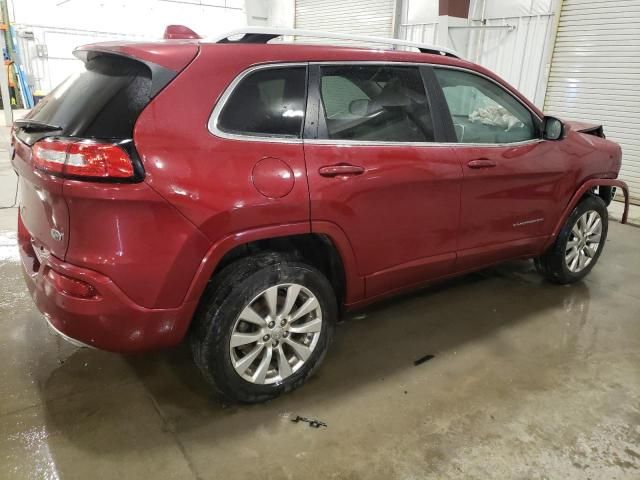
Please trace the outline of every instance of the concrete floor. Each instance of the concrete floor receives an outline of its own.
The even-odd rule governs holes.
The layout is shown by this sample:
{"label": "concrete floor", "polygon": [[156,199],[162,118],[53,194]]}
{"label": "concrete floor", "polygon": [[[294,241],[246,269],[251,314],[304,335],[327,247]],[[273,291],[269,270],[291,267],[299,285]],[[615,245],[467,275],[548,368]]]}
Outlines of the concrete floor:
{"label": "concrete floor", "polygon": [[[0,210],[0,457],[0,478],[26,479],[148,478],[153,479],[290,479],[304,478],[361,479],[525,478],[640,479],[640,229],[611,223],[609,240],[600,262],[585,282],[563,288],[545,283],[534,273],[530,262],[514,262],[381,304],[340,324],[333,346],[318,374],[302,389],[267,404],[252,406],[225,406],[207,392],[185,348],[138,356],[123,356],[73,347],[50,333],[24,288],[15,245],[15,209]],[[12,204],[13,181],[4,153],[0,153],[0,205]],[[318,429],[290,421],[295,414],[318,419],[329,425]],[[428,354],[436,357],[415,367],[415,360]]]}

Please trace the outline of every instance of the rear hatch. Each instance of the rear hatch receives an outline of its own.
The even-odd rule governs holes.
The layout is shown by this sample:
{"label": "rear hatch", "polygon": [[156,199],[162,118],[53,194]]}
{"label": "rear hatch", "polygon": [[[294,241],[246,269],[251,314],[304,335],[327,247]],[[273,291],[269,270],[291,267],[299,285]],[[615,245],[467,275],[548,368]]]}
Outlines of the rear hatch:
{"label": "rear hatch", "polygon": [[141,112],[154,96],[176,76],[197,54],[198,46],[192,42],[167,42],[147,44],[99,44],[82,47],[74,52],[84,63],[84,71],[68,78],[38,104],[24,119],[15,122],[13,139],[14,149],[12,163],[19,176],[20,216],[38,255],[52,254],[64,260],[69,242],[70,224],[69,209],[63,193],[66,179],[105,183],[140,182],[144,177],[144,172],[135,150],[132,139],[134,124]]}

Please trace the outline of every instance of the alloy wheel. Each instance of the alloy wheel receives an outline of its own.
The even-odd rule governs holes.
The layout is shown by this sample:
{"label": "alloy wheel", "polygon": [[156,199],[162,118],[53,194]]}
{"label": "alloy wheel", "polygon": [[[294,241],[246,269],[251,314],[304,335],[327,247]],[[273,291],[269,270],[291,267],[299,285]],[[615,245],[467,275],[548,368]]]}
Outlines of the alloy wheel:
{"label": "alloy wheel", "polygon": [[565,250],[565,260],[567,268],[573,273],[578,273],[585,269],[593,260],[597,253],[600,243],[602,231],[602,219],[599,213],[594,210],[589,210],[582,214],[578,219],[572,228]]}
{"label": "alloy wheel", "polygon": [[256,384],[269,384],[280,383],[300,369],[310,357],[318,342],[322,328],[322,311],[317,298],[311,291],[299,284],[281,284],[265,289],[243,308],[235,322],[230,339],[230,354],[232,364],[235,370],[244,380]]}

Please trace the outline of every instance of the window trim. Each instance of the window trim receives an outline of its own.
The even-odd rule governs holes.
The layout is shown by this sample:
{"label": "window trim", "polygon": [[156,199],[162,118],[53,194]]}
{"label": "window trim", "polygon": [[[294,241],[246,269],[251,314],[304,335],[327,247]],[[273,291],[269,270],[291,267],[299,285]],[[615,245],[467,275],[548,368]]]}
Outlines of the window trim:
{"label": "window trim", "polygon": [[[306,121],[309,78],[309,62],[282,62],[278,63],[273,63],[253,65],[239,73],[226,88],[222,95],[216,103],[210,116],[207,125],[208,131],[217,137],[233,140],[299,144],[303,142],[304,132]],[[300,136],[296,138],[289,137],[276,134],[272,135],[264,134],[253,135],[249,133],[232,133],[220,129],[218,125],[219,117],[227,102],[241,82],[250,75],[258,71],[270,69],[294,68],[305,67],[305,93],[303,99],[305,106],[305,116],[303,117],[300,132]]]}
{"label": "window trim", "polygon": [[[377,65],[410,66],[459,70],[487,79],[511,96],[530,112],[539,129],[543,119],[516,95],[495,79],[470,68],[426,62],[405,62],[370,60],[366,61],[356,61],[343,60],[337,61],[282,62],[253,65],[239,73],[226,88],[214,107],[208,121],[207,127],[210,133],[217,137],[232,140],[300,144],[360,146],[374,146],[467,147],[505,148],[544,142],[543,137],[518,142],[497,144],[489,143],[463,143],[455,141],[435,142],[391,142],[318,138],[321,132],[320,120],[324,113],[319,90],[319,67],[323,65]],[[286,67],[305,67],[307,74],[305,87],[306,97],[305,115],[301,132],[302,138],[290,138],[277,136],[240,134],[224,132],[217,127],[218,118],[228,99],[241,81],[251,73],[264,69],[282,68]],[[420,71],[431,106],[433,119],[438,120],[437,116],[442,114],[442,105],[437,105],[445,100],[437,98],[444,95],[438,82],[437,86],[425,76],[421,67]],[[310,124],[309,112],[313,108],[316,125]],[[442,120],[453,125],[450,115]],[[314,83],[314,69],[317,76]],[[319,105],[314,104],[319,101]]]}

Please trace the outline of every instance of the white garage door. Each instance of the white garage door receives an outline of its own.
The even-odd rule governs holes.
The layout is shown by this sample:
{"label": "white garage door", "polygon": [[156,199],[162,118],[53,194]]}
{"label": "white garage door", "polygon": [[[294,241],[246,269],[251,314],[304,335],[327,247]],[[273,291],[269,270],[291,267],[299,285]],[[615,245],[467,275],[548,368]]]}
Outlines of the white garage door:
{"label": "white garage door", "polygon": [[623,151],[623,161],[620,177],[628,183],[634,203],[640,202],[640,0],[564,0],[562,7],[545,101],[545,112],[565,118],[603,124],[606,136],[619,143]]}
{"label": "white garage door", "polygon": [[360,35],[370,35],[388,37],[393,37],[393,25],[395,0],[295,0],[295,27],[301,29],[318,30]]}

